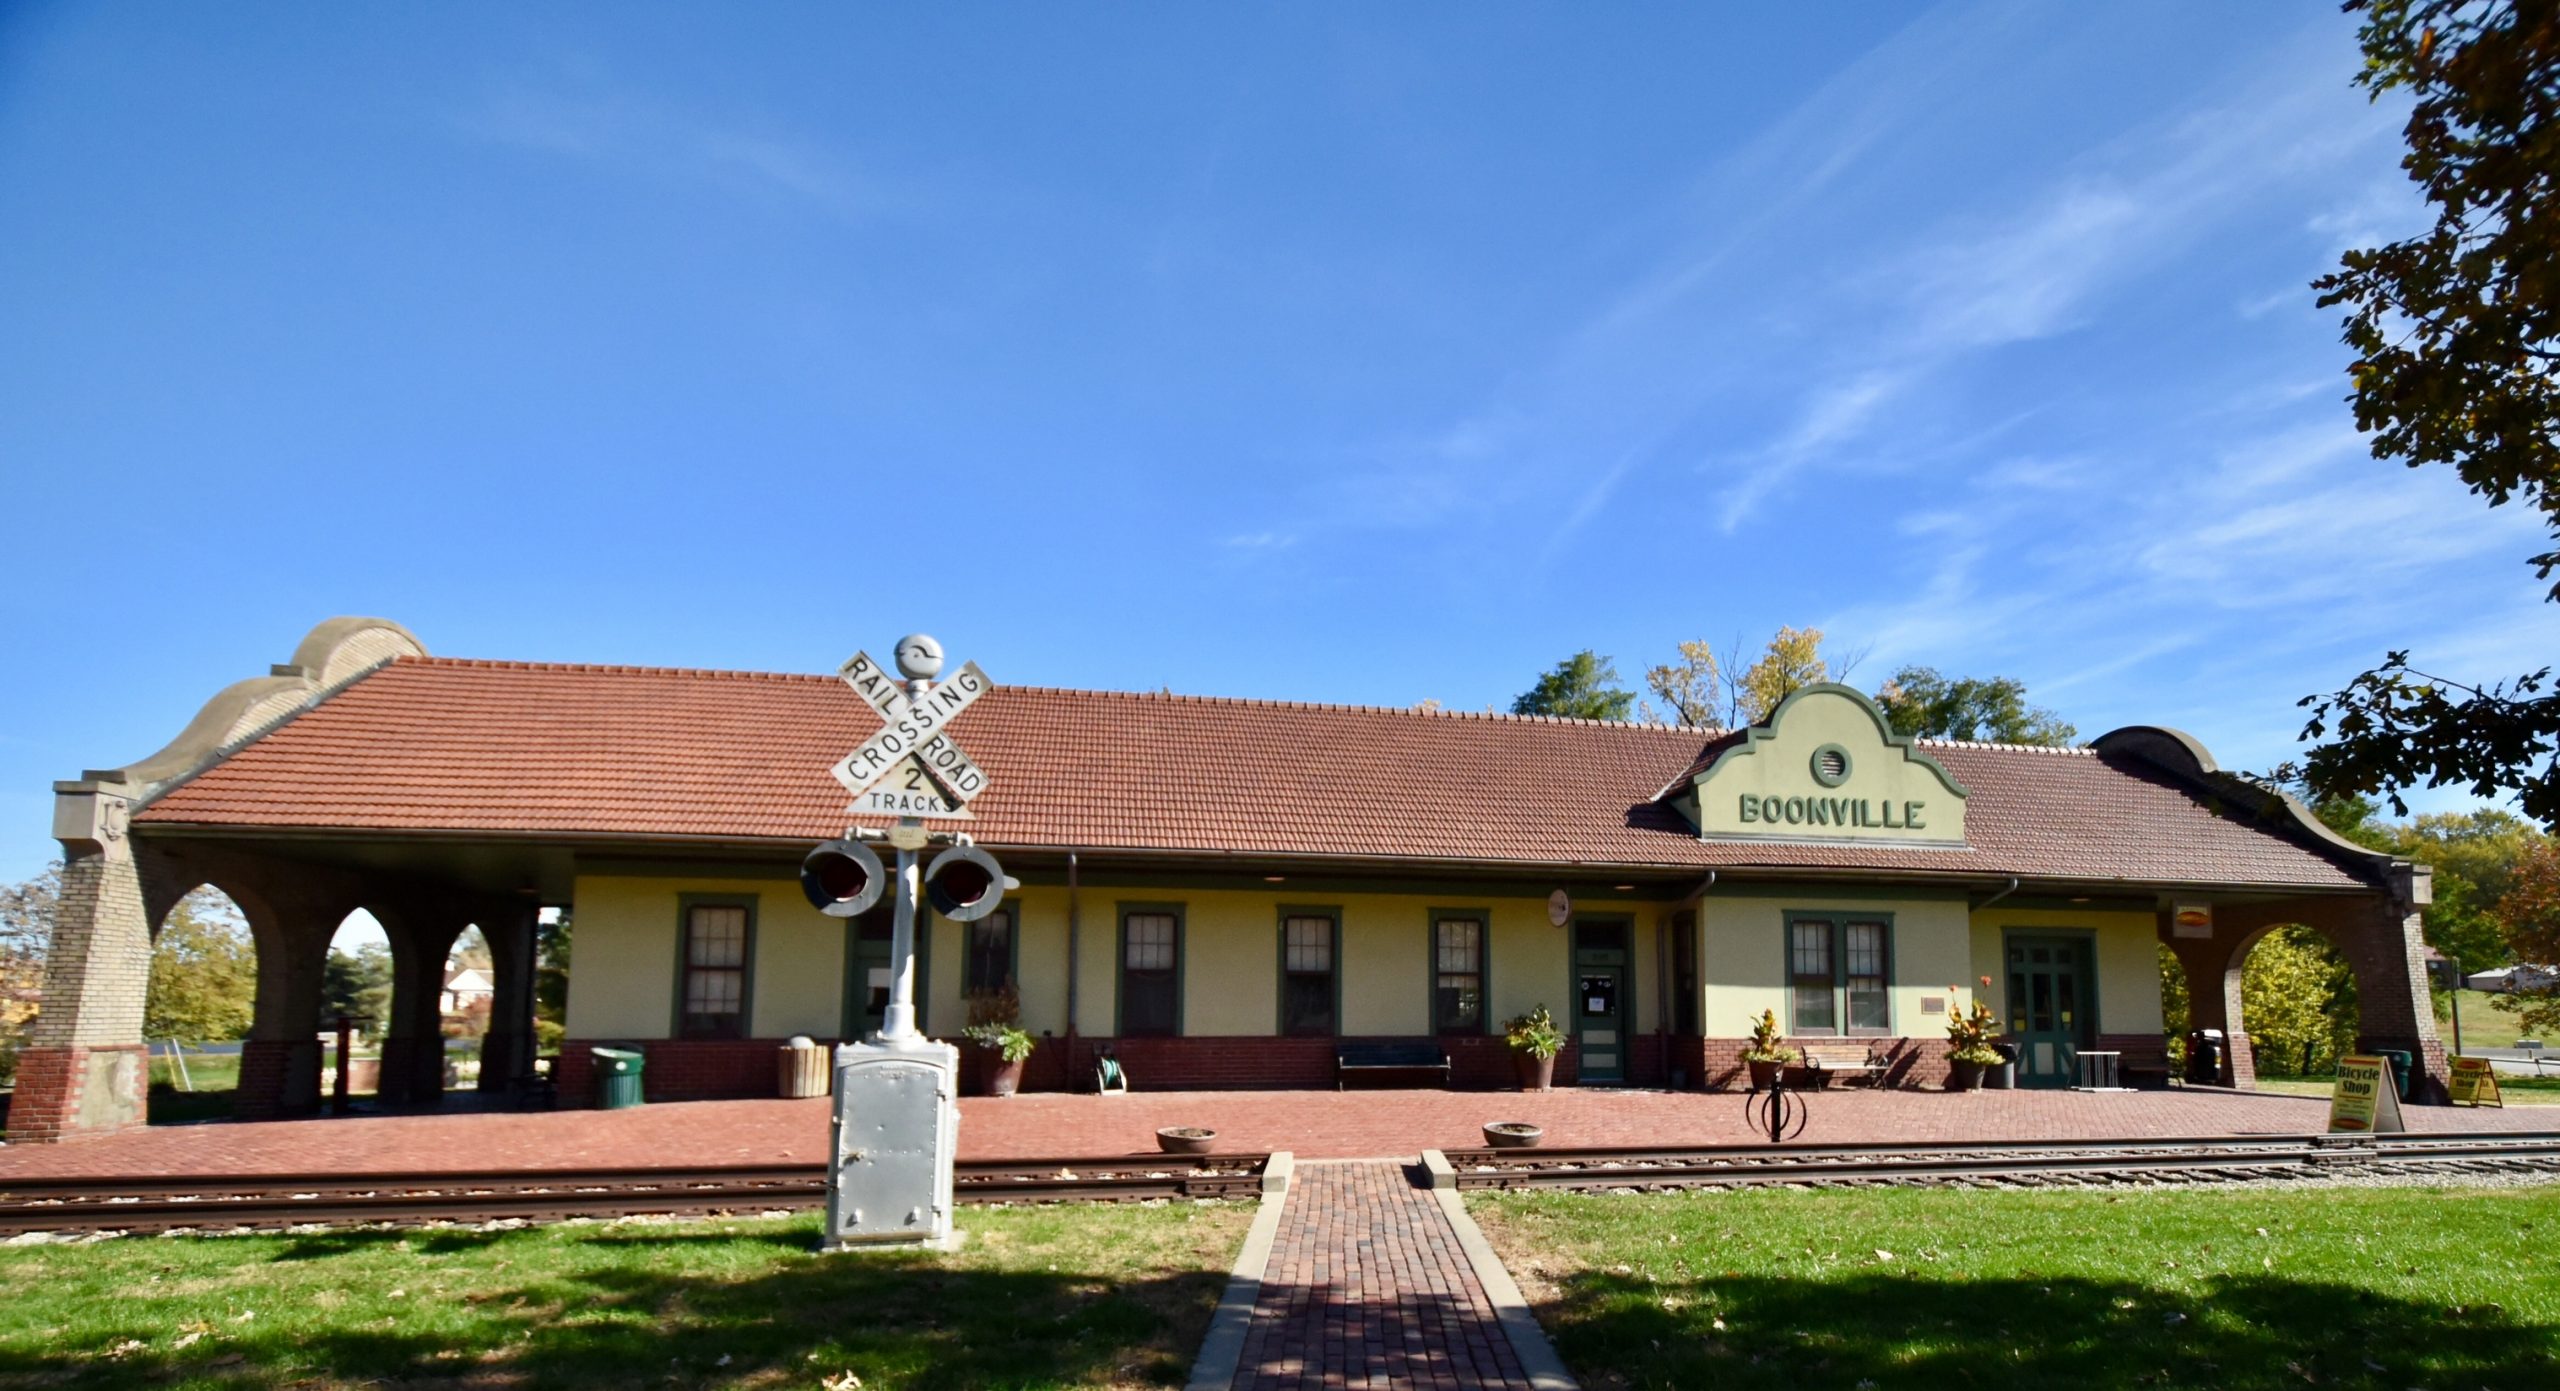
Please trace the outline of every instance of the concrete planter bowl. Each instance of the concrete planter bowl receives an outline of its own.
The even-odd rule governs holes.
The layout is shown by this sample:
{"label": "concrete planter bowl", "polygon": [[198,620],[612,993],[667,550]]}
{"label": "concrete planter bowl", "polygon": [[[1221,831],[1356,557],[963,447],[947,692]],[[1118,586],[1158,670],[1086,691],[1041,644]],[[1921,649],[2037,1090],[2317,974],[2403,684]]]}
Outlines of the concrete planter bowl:
{"label": "concrete planter bowl", "polygon": [[1156,1134],[1161,1150],[1169,1154],[1205,1154],[1211,1151],[1216,1135],[1214,1130],[1196,1127],[1165,1127],[1158,1130]]}
{"label": "concrete planter bowl", "polygon": [[1538,1146],[1543,1138],[1543,1128],[1527,1122],[1507,1121],[1483,1124],[1482,1131],[1487,1144],[1490,1148],[1526,1148]]}

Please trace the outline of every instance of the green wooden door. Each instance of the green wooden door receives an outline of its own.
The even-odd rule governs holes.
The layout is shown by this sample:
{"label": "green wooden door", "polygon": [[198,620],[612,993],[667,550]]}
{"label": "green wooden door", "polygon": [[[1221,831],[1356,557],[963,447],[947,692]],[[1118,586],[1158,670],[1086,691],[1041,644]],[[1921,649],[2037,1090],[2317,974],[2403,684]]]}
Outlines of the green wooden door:
{"label": "green wooden door", "polygon": [[2093,1042],[2095,988],[2089,942],[2081,938],[2014,935],[2007,939],[2008,1041],[2020,1048],[2018,1083],[2025,1087],[2066,1088],[2077,1083],[2077,1052]]}
{"label": "green wooden door", "polygon": [[1631,923],[1600,921],[1575,925],[1574,996],[1572,1006],[1573,1033],[1579,1047],[1577,1079],[1582,1083],[1621,1084],[1627,1078],[1627,1048],[1630,1041],[1632,1002],[1628,987]]}

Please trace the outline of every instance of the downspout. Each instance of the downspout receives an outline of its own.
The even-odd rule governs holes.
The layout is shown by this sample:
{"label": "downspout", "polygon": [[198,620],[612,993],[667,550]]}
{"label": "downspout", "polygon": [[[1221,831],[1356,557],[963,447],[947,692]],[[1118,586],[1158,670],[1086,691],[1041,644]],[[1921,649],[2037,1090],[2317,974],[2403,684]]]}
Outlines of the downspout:
{"label": "downspout", "polygon": [[1070,1073],[1066,1083],[1068,1091],[1076,1090],[1074,1053],[1077,1034],[1080,932],[1079,861],[1077,852],[1069,851],[1067,885],[1068,953],[1066,991],[1065,1055]]}
{"label": "downspout", "polygon": [[1974,907],[1971,911],[1977,913],[1985,910],[2016,891],[2021,886],[2021,879],[2017,876],[2011,876],[2007,886],[1981,904]]}

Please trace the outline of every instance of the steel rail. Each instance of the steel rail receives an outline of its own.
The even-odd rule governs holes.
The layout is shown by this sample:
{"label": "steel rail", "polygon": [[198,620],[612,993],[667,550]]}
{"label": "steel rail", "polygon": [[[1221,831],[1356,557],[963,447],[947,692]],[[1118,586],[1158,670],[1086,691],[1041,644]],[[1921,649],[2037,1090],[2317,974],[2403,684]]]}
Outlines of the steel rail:
{"label": "steel rail", "polygon": [[[378,1173],[325,1176],[274,1175],[0,1178],[0,1236],[32,1232],[151,1232],[315,1226],[717,1214],[811,1209],[823,1205],[827,1182],[823,1165],[803,1164],[662,1169],[641,1168]],[[965,1162],[955,1167],[954,1197],[961,1203],[1132,1201],[1258,1196],[1265,1154],[1203,1156],[1199,1161],[1172,1164],[1132,1158]]]}
{"label": "steel rail", "polygon": [[2477,1170],[2560,1170],[2560,1133],[2521,1133],[2504,1135],[2221,1137],[2208,1139],[1954,1143],[1902,1142],[1887,1146],[1734,1146],[1564,1150],[1472,1149],[1445,1152],[1459,1189],[1576,1188],[1658,1188],[1982,1181],[2028,1183],[2065,1179],[2209,1181],[2273,1176],[2316,1177],[2347,1170],[2423,1172],[2452,1166]]}

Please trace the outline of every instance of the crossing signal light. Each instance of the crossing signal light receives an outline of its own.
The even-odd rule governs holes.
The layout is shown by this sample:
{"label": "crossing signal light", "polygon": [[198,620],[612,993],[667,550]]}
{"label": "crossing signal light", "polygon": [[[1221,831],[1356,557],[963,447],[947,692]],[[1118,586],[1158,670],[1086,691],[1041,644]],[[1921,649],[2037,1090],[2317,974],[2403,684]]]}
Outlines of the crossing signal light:
{"label": "crossing signal light", "polygon": [[986,852],[973,846],[956,846],[941,853],[924,869],[924,893],[934,912],[952,921],[969,922],[985,917],[1001,903],[1005,891],[1019,886],[1005,876],[999,863]]}
{"label": "crossing signal light", "polygon": [[806,898],[820,912],[835,917],[856,917],[878,903],[890,879],[875,851],[859,841],[835,840],[820,844],[805,857],[799,878]]}

